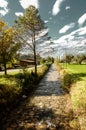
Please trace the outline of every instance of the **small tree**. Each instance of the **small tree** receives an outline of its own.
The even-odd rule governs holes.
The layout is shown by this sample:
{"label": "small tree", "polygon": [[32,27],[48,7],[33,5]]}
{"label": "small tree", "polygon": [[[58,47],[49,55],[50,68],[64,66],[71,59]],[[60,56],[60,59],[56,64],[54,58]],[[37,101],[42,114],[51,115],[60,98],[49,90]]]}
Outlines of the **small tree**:
{"label": "small tree", "polygon": [[67,55],[66,56],[66,61],[69,65],[71,63],[73,56],[74,55],[69,54]]}
{"label": "small tree", "polygon": [[30,7],[26,9],[24,15],[19,17],[17,21],[15,21],[16,25],[15,25],[17,28],[20,34],[19,36],[25,44],[24,43],[25,47],[27,45],[28,48],[29,46],[29,50],[33,52],[34,57],[35,69],[35,75],[37,75],[37,65],[36,50],[36,44],[39,40],[40,42],[41,37],[42,39],[46,36],[47,36],[48,33],[47,32],[43,33],[42,33],[45,28],[44,25],[44,23],[40,17],[40,16],[37,9],[33,6],[31,5],[32,6],[28,6]]}
{"label": "small tree", "polygon": [[85,56],[83,55],[77,54],[79,55],[74,56],[74,60],[78,63],[76,64],[81,64],[82,62],[85,58]]}
{"label": "small tree", "polygon": [[3,64],[5,72],[5,76],[7,73],[7,67],[6,66],[9,61],[11,61],[16,54],[16,53],[20,47],[20,43],[17,39],[17,31],[12,27],[7,28],[7,26],[5,22],[3,22],[0,18],[0,62]]}

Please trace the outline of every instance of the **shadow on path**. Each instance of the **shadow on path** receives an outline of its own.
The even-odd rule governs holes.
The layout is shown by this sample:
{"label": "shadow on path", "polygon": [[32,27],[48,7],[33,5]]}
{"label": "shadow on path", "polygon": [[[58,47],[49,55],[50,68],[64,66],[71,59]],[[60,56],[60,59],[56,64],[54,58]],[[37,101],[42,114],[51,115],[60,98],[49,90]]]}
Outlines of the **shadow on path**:
{"label": "shadow on path", "polygon": [[20,106],[22,107],[18,110],[13,111],[11,114],[10,116],[9,114],[9,119],[7,119],[4,123],[3,127],[0,129],[5,130],[51,130],[51,128],[54,128],[54,130],[73,130],[72,127],[69,126],[69,122],[74,119],[73,112],[71,111],[67,114],[68,113],[63,113],[55,115],[55,113],[51,110],[53,109],[45,108],[37,108],[39,107],[32,105],[33,106],[28,106],[27,104],[24,106]]}
{"label": "shadow on path", "polygon": [[38,88],[30,98],[30,99],[28,98],[17,107],[16,108],[16,109],[9,114],[9,117],[3,119],[2,125],[0,125],[0,130],[79,130],[81,130],[77,128],[75,129],[69,124],[74,120],[76,120],[76,118],[74,116],[69,98],[69,95],[64,94],[64,92],[60,89],[61,84],[58,73],[54,66],[55,65],[52,65],[49,70],[48,72],[41,81],[38,86]]}

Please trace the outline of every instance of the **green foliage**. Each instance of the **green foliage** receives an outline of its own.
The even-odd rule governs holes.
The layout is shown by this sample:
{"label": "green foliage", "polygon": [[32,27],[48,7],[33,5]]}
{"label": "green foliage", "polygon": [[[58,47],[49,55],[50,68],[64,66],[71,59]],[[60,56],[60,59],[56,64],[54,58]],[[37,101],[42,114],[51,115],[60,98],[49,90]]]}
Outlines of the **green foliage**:
{"label": "green foliage", "polygon": [[5,72],[5,76],[7,73],[6,69],[7,71],[7,66],[6,66],[9,61],[11,61],[15,56],[16,58],[16,52],[20,49],[21,45],[21,43],[17,38],[17,34],[18,34],[16,29],[12,27],[7,28],[9,27],[7,27],[5,22],[3,22],[0,18],[0,62],[3,64]]}
{"label": "green foliage", "polygon": [[78,75],[76,74],[77,75],[66,73],[64,73],[64,75],[62,79],[62,85],[64,89],[66,92],[70,92],[71,84],[72,84],[79,80],[80,79]]}
{"label": "green foliage", "polygon": [[69,91],[70,86],[73,81],[72,76],[72,75],[66,73],[63,78],[62,81],[64,90],[65,88],[67,92],[68,91]]}
{"label": "green foliage", "polygon": [[[75,83],[80,80],[83,80],[86,76],[86,68],[85,70],[86,66],[86,65],[75,65],[71,64],[66,66],[68,67],[65,69],[66,68],[62,68],[66,71],[63,73],[62,83],[63,81],[63,87],[66,91],[70,91],[71,85],[71,84]],[[63,66],[61,63],[60,65],[63,67]]]}
{"label": "green foliage", "polygon": [[[24,44],[27,43],[28,48],[28,52],[30,49],[30,52],[34,53],[33,54],[35,66],[35,73],[37,76],[37,60],[36,47],[36,43],[38,40],[39,38],[39,41],[42,37],[46,37],[47,35],[47,33],[41,36],[40,34],[42,31],[42,29],[45,29],[43,20],[41,18],[38,12],[38,9],[37,9],[33,6],[32,5],[28,7],[25,11],[24,15],[20,17],[19,16],[17,21],[15,21],[16,24],[15,25],[19,33],[19,39],[20,37]],[[30,40],[30,44],[29,42]]]}
{"label": "green foliage", "polygon": [[40,58],[40,64],[51,63],[53,62],[53,58],[48,56],[49,57],[44,58]]}
{"label": "green foliage", "polygon": [[69,65],[70,64],[74,56],[72,55],[66,55],[66,61]]}
{"label": "green foliage", "polygon": [[49,56],[45,59],[49,62],[52,62],[53,60],[53,58]]}
{"label": "green foliage", "polygon": [[75,55],[67,54],[66,56],[61,59],[61,63],[65,63],[65,62],[69,64],[71,63],[82,64],[82,62],[86,60],[86,55],[85,54],[81,54]]}
{"label": "green foliage", "polygon": [[76,55],[75,57],[74,55],[74,60],[75,60],[77,64],[81,64],[84,59],[86,59],[85,55]]}
{"label": "green foliage", "polygon": [[40,64],[44,64],[46,62],[45,58],[41,58],[40,60]]}
{"label": "green foliage", "polygon": [[36,89],[36,86],[34,85],[38,84],[38,83],[48,69],[49,68],[49,64],[46,64],[42,66],[43,67],[38,68],[37,75],[34,74],[36,73],[32,70],[31,72],[26,71],[28,70],[23,70],[23,73],[18,74],[17,77],[19,83],[22,87],[22,91],[27,93],[32,91],[32,90]]}
{"label": "green foliage", "polygon": [[21,73],[17,75],[18,82],[21,86],[22,87],[22,91],[27,93],[32,91],[34,84],[36,84],[36,80],[38,76],[35,77],[35,74],[32,70],[31,74],[29,71],[29,73],[27,72]]}
{"label": "green foliage", "polygon": [[39,74],[35,75],[34,70],[29,70],[29,71],[26,69],[25,68],[19,73],[8,75],[6,76],[0,75],[0,106],[3,105],[1,106],[6,105],[4,106],[11,104],[11,103],[15,103],[20,99],[22,94],[26,94],[28,95],[36,89],[37,87],[38,82],[39,82],[48,69],[50,65],[51,64],[47,64],[43,65],[44,66],[38,68],[38,73]]}
{"label": "green foliage", "polygon": [[[7,80],[9,79],[7,78],[3,79],[6,80],[8,81],[7,83],[5,80],[5,84],[4,82],[1,84],[0,85],[0,106],[1,104],[8,105],[9,103],[13,103],[14,101],[17,102],[15,100],[21,92],[21,89],[17,83],[16,84],[14,80],[14,82],[12,81]],[[12,79],[13,79],[13,78],[12,77]]]}

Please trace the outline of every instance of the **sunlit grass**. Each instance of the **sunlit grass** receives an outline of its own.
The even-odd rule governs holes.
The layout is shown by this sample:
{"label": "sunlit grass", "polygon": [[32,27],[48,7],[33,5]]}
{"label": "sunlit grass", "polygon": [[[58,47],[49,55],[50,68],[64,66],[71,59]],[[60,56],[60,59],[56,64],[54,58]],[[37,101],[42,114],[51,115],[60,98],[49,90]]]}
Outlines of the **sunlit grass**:
{"label": "sunlit grass", "polygon": [[[86,128],[86,115],[85,117],[86,109],[86,65],[67,65],[66,68],[64,64],[64,66],[61,64],[62,67],[64,67],[64,70],[71,75],[72,75],[73,79],[74,77],[76,81],[75,84],[73,81],[73,84],[70,90],[72,104],[73,106],[73,108],[75,112],[78,116],[82,127],[85,128]],[[83,119],[83,123],[82,121]]]}
{"label": "sunlit grass", "polygon": [[67,65],[67,67],[63,69],[68,73],[70,74],[76,79],[77,77],[77,82],[72,86],[75,86],[71,88],[72,102],[73,100],[74,109],[75,107],[78,108],[83,108],[81,107],[85,108],[86,106],[86,65],[75,65],[71,64],[73,65],[69,64],[71,65]]}
{"label": "sunlit grass", "polygon": [[21,93],[21,92],[25,91],[29,92],[33,91],[34,87],[33,86],[37,84],[35,83],[39,83],[38,82],[43,76],[47,70],[49,66],[50,65],[45,65],[38,67],[38,71],[37,71],[38,73],[35,79],[34,74],[34,68],[28,69],[29,68],[24,68],[20,70],[16,71],[11,71],[7,73],[9,74],[5,76],[2,72],[0,75],[0,104],[5,104],[13,102],[15,100],[16,103],[16,98],[18,98],[18,97]]}
{"label": "sunlit grass", "polygon": [[78,81],[76,84],[76,86],[72,87],[71,92],[71,98],[73,102],[73,106],[75,110],[77,108],[78,109],[79,107],[79,110],[83,110],[81,109],[86,108],[86,82],[82,81]]}
{"label": "sunlit grass", "polygon": [[82,65],[72,64],[68,64],[66,65],[61,63],[60,65],[68,72],[73,73],[86,73],[86,65]]}

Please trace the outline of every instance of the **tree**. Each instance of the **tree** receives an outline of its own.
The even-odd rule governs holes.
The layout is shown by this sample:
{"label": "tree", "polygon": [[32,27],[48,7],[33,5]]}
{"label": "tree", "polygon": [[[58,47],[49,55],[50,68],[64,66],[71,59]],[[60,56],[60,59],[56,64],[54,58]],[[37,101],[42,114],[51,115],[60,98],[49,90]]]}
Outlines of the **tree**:
{"label": "tree", "polygon": [[5,72],[5,76],[7,73],[7,67],[6,66],[9,61],[11,61],[16,54],[16,53],[20,47],[20,45],[21,45],[19,40],[17,40],[17,30],[16,32],[15,28],[11,27],[8,28],[6,23],[0,19],[0,62],[3,64]]}
{"label": "tree", "polygon": [[83,55],[77,54],[79,55],[74,56],[74,60],[79,64],[83,63],[82,62],[85,58],[85,56]]}
{"label": "tree", "polygon": [[67,55],[66,55],[65,59],[66,57],[66,61],[69,65],[72,60],[73,56],[74,55],[69,54]]}
{"label": "tree", "polygon": [[24,15],[19,17],[18,20],[15,21],[16,24],[15,25],[17,28],[20,34],[19,36],[25,44],[24,44],[25,46],[23,47],[28,46],[26,47],[30,49],[28,50],[32,52],[34,56],[35,70],[35,75],[37,75],[37,65],[36,50],[36,43],[38,43],[42,41],[42,39],[45,40],[45,38],[48,34],[48,32],[43,29],[45,29],[44,24],[44,23],[41,18],[39,14],[37,9],[33,6],[31,5],[32,6],[28,6],[30,7],[26,9]]}

